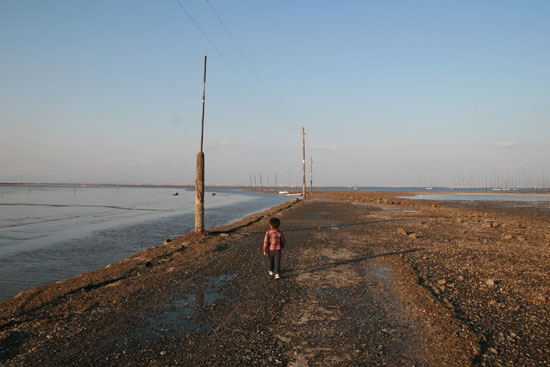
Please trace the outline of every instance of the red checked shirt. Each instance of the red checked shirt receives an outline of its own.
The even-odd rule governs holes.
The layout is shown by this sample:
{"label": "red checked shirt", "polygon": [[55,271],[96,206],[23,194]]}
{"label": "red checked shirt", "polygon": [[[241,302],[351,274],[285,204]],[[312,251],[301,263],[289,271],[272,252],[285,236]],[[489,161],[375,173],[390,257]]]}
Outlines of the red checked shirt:
{"label": "red checked shirt", "polygon": [[268,230],[266,233],[264,240],[263,251],[265,252],[269,248],[270,251],[280,250],[284,248],[285,240],[283,234],[273,227],[272,229]]}

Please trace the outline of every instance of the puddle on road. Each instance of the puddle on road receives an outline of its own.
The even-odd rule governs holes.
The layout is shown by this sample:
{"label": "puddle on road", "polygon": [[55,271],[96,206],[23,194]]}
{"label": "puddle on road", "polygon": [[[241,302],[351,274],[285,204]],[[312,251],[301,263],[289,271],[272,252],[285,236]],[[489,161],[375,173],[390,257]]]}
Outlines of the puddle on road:
{"label": "puddle on road", "polygon": [[400,211],[404,213],[414,214],[419,212],[416,210],[409,210],[397,208],[383,208],[383,210],[388,211]]}
{"label": "puddle on road", "polygon": [[327,216],[331,214],[331,212],[327,211],[319,211],[314,213],[316,214],[314,215],[319,216]]}
{"label": "puddle on road", "polygon": [[342,299],[342,295],[337,288],[320,288],[320,289],[316,289],[315,292],[316,296],[320,298],[332,298],[337,300],[341,300]]}
{"label": "puddle on road", "polygon": [[155,314],[145,316],[144,321],[144,326],[135,328],[130,334],[117,339],[119,340],[130,339],[143,341],[176,336],[199,331],[208,331],[212,330],[212,324],[205,313],[208,307],[219,301],[224,299],[220,292],[220,288],[227,282],[234,278],[233,273],[219,276],[206,278],[203,283],[203,287],[197,287],[197,291],[193,293],[188,293],[173,300],[169,303],[160,305]]}
{"label": "puddle on road", "polygon": [[375,276],[379,277],[380,278],[387,279],[391,278],[392,274],[391,273],[391,268],[387,267],[384,267],[380,266],[382,267],[377,267],[374,271]]}

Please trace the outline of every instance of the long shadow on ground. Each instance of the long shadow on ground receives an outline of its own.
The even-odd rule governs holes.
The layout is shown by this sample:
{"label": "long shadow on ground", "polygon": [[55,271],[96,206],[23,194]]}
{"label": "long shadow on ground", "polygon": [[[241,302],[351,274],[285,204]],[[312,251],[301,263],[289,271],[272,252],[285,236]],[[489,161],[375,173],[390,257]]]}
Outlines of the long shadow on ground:
{"label": "long shadow on ground", "polygon": [[297,277],[304,274],[308,273],[312,273],[350,264],[354,264],[373,259],[382,257],[412,253],[424,250],[424,248],[419,248],[417,249],[413,249],[395,252],[392,252],[369,256],[351,259],[332,262],[324,264],[314,265],[303,268],[285,270],[283,278],[290,278]]}

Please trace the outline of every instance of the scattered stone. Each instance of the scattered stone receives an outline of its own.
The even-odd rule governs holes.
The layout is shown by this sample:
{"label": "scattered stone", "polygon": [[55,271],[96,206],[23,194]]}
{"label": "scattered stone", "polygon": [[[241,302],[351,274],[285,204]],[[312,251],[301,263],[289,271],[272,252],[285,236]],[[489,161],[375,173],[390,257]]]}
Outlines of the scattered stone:
{"label": "scattered stone", "polygon": [[446,280],[442,279],[437,281],[438,285],[444,285],[446,284]]}
{"label": "scattered stone", "polygon": [[494,348],[490,347],[489,349],[488,347],[488,351],[494,354],[498,354],[498,351]]}
{"label": "scattered stone", "polygon": [[160,354],[162,356],[166,355],[168,353],[165,351],[161,351]]}
{"label": "scattered stone", "polygon": [[229,237],[229,234],[227,233],[222,233],[221,232],[220,237]]}
{"label": "scattered stone", "polygon": [[495,285],[495,281],[492,279],[487,279],[485,283],[487,286],[491,287]]}
{"label": "scattered stone", "polygon": [[503,234],[502,239],[505,240],[509,240],[513,238],[513,236],[509,234]]}
{"label": "scattered stone", "polygon": [[418,237],[416,233],[412,232],[413,233],[409,233],[408,236],[413,239],[416,239]]}
{"label": "scattered stone", "polygon": [[397,233],[404,236],[407,236],[407,232],[402,228],[398,228]]}
{"label": "scattered stone", "polygon": [[172,241],[172,239],[165,239],[165,240],[163,244],[163,245],[167,245],[171,243]]}

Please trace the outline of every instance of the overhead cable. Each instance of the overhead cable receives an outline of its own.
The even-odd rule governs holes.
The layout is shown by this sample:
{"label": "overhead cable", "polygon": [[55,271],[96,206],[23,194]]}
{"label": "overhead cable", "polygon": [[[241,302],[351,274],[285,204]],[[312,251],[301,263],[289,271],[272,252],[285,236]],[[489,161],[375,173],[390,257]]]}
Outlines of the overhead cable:
{"label": "overhead cable", "polygon": [[200,26],[186,9],[183,5],[180,0],[176,0],[180,7],[195,26],[203,36],[210,44],[216,52],[224,61],[233,72],[243,84],[256,98],[273,117],[278,121],[284,124],[288,128],[294,129],[293,127],[289,126],[276,115],[269,107],[252,88],[242,77],[232,65],[229,61],[210,39],[203,30]]}
{"label": "overhead cable", "polygon": [[230,38],[241,55],[262,85],[285,115],[290,122],[297,128],[297,126],[289,116],[288,112],[286,110],[278,100],[256,70],[253,66],[250,60],[246,55],[234,37],[232,33],[225,24],[218,13],[211,4],[209,0],[205,0],[216,17]]}

